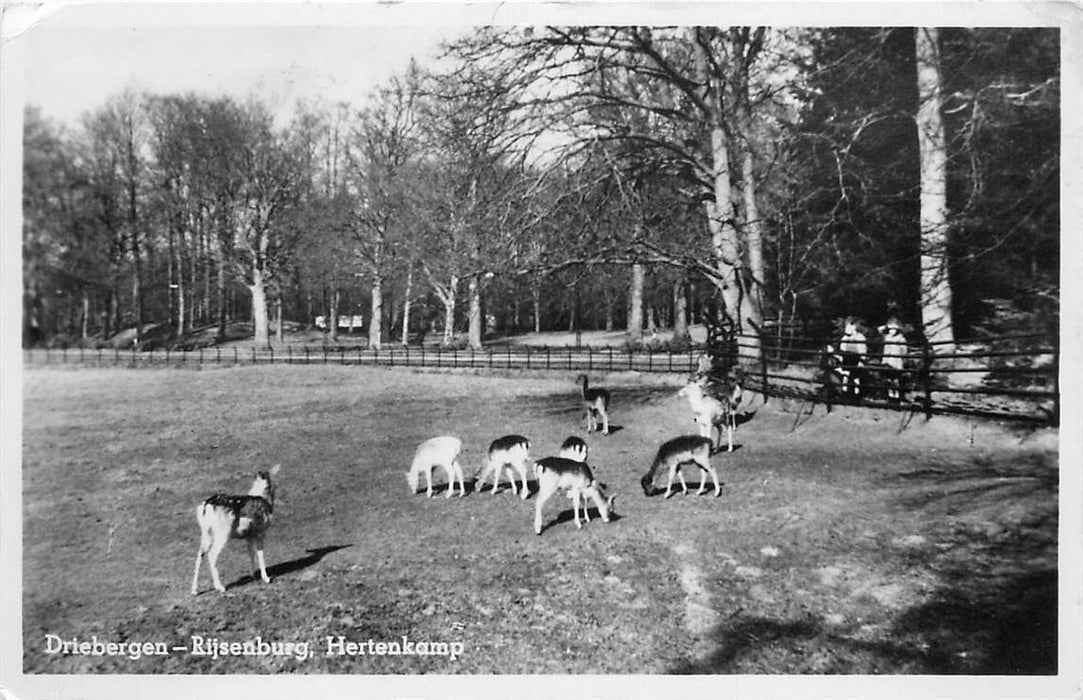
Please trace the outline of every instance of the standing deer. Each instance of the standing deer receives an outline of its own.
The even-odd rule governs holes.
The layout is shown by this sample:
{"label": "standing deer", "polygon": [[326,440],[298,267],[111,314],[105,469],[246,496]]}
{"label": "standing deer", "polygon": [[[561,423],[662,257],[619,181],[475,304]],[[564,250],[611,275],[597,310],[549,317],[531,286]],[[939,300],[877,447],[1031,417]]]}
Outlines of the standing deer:
{"label": "standing deer", "polygon": [[230,538],[244,539],[248,547],[254,579],[257,573],[266,584],[271,581],[266,571],[263,549],[264,534],[272,522],[275,488],[271,478],[279,472],[280,464],[270,470],[257,472],[251,488],[247,495],[214,494],[197,507],[196,513],[201,535],[201,541],[197,553],[191,591],[194,596],[198,593],[199,570],[205,553],[215,590],[222,592],[226,590],[220,579],[216,564],[218,557]]}
{"label": "standing deer", "polygon": [[583,405],[586,413],[586,429],[588,433],[597,430],[598,420],[600,417],[603,424],[602,435],[609,435],[609,416],[610,392],[601,388],[590,388],[587,375],[581,373],[577,379],[577,384],[581,384],[581,393]]}
{"label": "standing deer", "polygon": [[697,381],[693,381],[678,392],[678,396],[687,398],[693,414],[693,420],[699,427],[702,437],[711,438],[713,429],[718,428],[717,450],[721,448],[723,424],[726,428],[728,451],[733,452],[733,437],[736,427],[736,419],[737,409],[743,393],[740,385],[734,378],[727,378],[720,385],[720,398],[705,394],[706,377],[700,377]]}

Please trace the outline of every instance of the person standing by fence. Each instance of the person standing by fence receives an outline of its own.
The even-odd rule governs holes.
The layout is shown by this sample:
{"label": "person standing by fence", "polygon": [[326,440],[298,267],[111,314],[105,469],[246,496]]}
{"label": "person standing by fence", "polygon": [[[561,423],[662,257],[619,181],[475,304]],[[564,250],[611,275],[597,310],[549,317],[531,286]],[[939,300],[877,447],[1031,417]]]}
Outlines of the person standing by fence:
{"label": "person standing by fence", "polygon": [[878,326],[878,331],[883,337],[882,364],[886,367],[887,396],[890,401],[903,401],[905,388],[904,376],[905,358],[908,353],[907,341],[897,317],[891,316],[884,325]]}
{"label": "person standing by fence", "polygon": [[844,331],[838,345],[838,350],[841,357],[840,373],[843,393],[857,397],[861,394],[861,376],[864,371],[864,367],[867,354],[867,339],[860,329],[856,320],[852,317],[846,317],[844,324]]}

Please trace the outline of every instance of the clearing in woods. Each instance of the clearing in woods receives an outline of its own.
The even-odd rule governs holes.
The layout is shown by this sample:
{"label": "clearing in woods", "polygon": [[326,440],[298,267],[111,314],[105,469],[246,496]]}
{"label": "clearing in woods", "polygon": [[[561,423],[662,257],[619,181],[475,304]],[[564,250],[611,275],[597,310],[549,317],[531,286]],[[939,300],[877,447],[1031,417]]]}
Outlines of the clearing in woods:
{"label": "clearing in woods", "polygon": [[[914,419],[902,430],[898,414],[846,408],[797,418],[795,404],[746,400],[735,452],[713,457],[723,483],[722,496],[645,497],[638,482],[659,443],[693,428],[685,401],[675,396],[681,377],[591,376],[591,381],[613,391],[612,436],[585,435],[574,375],[485,375],[344,367],[266,366],[198,370],[32,369],[24,373],[23,522],[23,662],[25,673],[443,673],[1052,674],[1057,672],[1058,453],[1056,431],[1021,433],[990,423],[969,424],[949,418]],[[468,490],[490,440],[509,432],[530,436],[535,458],[554,453],[569,434],[586,436],[599,477],[617,497],[618,518],[574,529],[568,498],[550,500],[541,537],[532,531],[534,500],[485,492],[445,500],[441,490],[434,499],[409,494],[404,474],[419,441],[450,433],[462,438]],[[228,594],[214,593],[205,567],[198,597],[188,593],[198,540],[194,507],[212,492],[245,493],[255,470],[281,463],[275,519],[265,544],[272,585],[250,581],[244,543],[232,541],[218,561]],[[218,656],[177,653],[139,658],[45,653],[50,633],[70,639],[191,645],[193,635],[222,640],[306,641],[311,655]],[[462,643],[461,655],[328,655],[328,639]],[[688,469],[691,490],[702,477]]]}

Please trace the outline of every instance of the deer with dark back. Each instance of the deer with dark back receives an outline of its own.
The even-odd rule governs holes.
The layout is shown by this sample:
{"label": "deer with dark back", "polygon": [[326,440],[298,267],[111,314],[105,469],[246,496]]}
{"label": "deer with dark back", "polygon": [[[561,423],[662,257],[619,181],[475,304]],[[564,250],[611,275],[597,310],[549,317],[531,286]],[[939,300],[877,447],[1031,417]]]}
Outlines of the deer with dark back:
{"label": "deer with dark back", "polygon": [[611,397],[610,392],[605,389],[590,387],[587,375],[581,373],[577,379],[577,384],[581,384],[581,393],[583,405],[586,415],[586,430],[589,434],[598,428],[598,420],[602,419],[602,435],[609,435],[609,409]]}
{"label": "deer with dark back", "polygon": [[271,523],[275,497],[275,487],[272,480],[281,466],[277,465],[270,470],[257,472],[251,488],[247,495],[216,494],[208,498],[197,507],[196,514],[201,534],[201,540],[196,560],[191,590],[193,595],[198,593],[199,572],[203,556],[206,555],[214,587],[222,593],[226,590],[220,579],[216,564],[218,557],[229,539],[243,539],[247,544],[253,572],[253,580],[257,574],[266,584],[271,582],[266,570],[263,549],[264,535]]}

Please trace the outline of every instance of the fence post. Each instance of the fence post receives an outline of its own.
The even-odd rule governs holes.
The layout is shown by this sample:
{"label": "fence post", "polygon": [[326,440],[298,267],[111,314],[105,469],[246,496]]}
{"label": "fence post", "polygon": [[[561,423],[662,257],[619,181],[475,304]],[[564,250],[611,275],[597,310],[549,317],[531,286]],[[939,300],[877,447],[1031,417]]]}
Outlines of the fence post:
{"label": "fence post", "polygon": [[525,345],[526,354],[525,369],[532,369],[531,365],[530,354],[530,345]]}
{"label": "fence post", "polygon": [[611,372],[613,371],[613,350],[612,346],[608,346],[608,371]]}
{"label": "fence post", "polygon": [[506,369],[511,369],[511,355],[510,344],[506,346]]}
{"label": "fence post", "polygon": [[933,359],[933,355],[931,346],[927,340],[923,345],[922,350],[922,368],[921,373],[923,382],[924,394],[924,408],[926,420],[931,420],[931,409],[932,377],[931,370]]}
{"label": "fence post", "polygon": [[453,347],[453,368],[458,368],[458,351],[456,346],[454,349]]}
{"label": "fence post", "polygon": [[[768,389],[767,362],[767,354],[765,350],[764,343],[765,338],[763,334],[758,332],[759,342],[759,348],[761,364],[761,381],[764,404],[768,402]],[[737,352],[737,357],[740,357],[740,348]],[[739,336],[735,336],[738,338],[737,342],[740,343]]]}
{"label": "fence post", "polygon": [[547,344],[545,347],[546,351],[546,369],[549,370],[550,368],[550,348]]}

